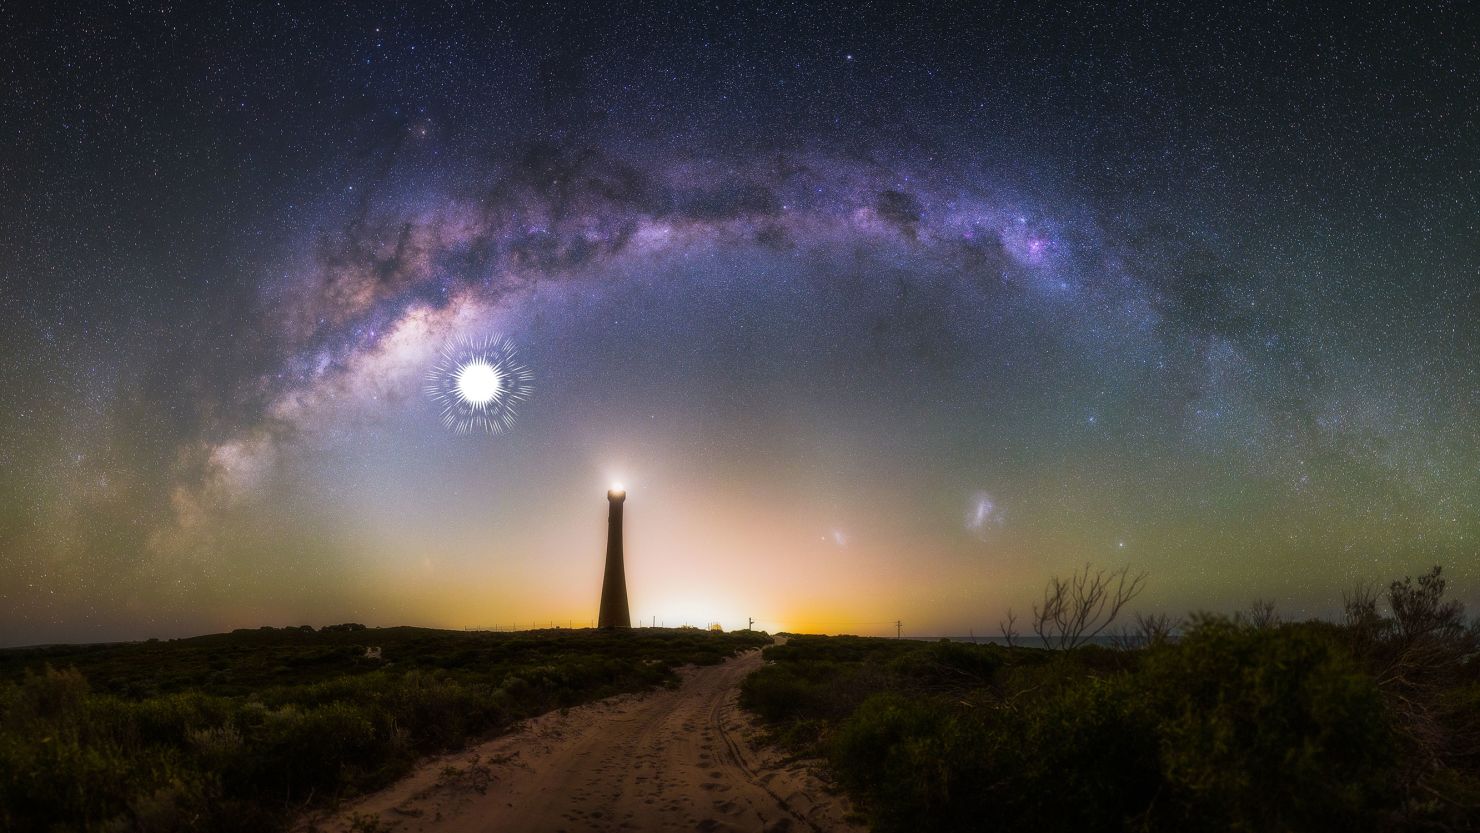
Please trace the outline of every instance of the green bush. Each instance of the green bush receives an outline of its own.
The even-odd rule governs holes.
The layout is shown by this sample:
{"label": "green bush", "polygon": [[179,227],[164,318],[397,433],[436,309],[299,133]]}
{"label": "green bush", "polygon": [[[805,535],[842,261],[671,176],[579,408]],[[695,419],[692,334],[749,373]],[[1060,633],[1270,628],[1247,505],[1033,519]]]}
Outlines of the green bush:
{"label": "green bush", "polygon": [[892,659],[887,666],[891,673],[904,678],[917,686],[947,688],[972,688],[990,685],[1003,664],[1003,650],[995,646],[981,646],[941,641],[915,650],[902,653]]}
{"label": "green bush", "polygon": [[1088,679],[1084,684],[1056,693],[1026,709],[963,710],[948,700],[889,693],[873,696],[839,726],[827,750],[830,767],[842,783],[864,799],[877,831],[966,831],[1031,826],[1051,830],[1119,829],[1144,813],[1156,788],[1157,750],[1133,691],[1122,683]]}
{"label": "green bush", "polygon": [[1046,697],[1027,701],[1021,709],[1010,711],[1001,723],[1000,745],[1012,750],[1016,759],[1011,782],[1013,804],[1021,809],[1013,815],[1014,822],[1037,817],[1049,830],[1116,830],[1140,826],[1145,821],[1159,788],[1155,716],[1146,708],[1144,693],[1131,677],[1119,676],[1110,678],[1087,677]]}
{"label": "green bush", "polygon": [[[622,691],[640,690],[675,678],[673,669],[694,657],[706,662],[770,641],[764,634],[637,630],[631,632],[549,631],[536,634],[474,634],[401,628],[381,630],[256,630],[161,643],[0,651],[0,831],[198,831],[256,833],[278,829],[298,810],[385,785],[412,765],[417,754],[444,750],[528,716]],[[395,664],[366,662],[361,644],[382,645]],[[48,662],[75,660],[77,667],[54,671]]]}
{"label": "green bush", "polygon": [[869,797],[876,812],[876,831],[941,829],[943,815],[969,810],[951,801],[954,783],[961,778],[954,742],[968,731],[964,731],[962,718],[932,703],[894,693],[883,693],[868,698],[840,727],[830,746],[828,758],[842,783],[856,792]]}
{"label": "green bush", "polygon": [[1389,805],[1395,759],[1391,725],[1376,684],[1329,634],[1296,624],[1270,630],[1241,627],[1225,620],[1207,619],[1192,629],[1178,645],[1152,651],[1140,684],[1157,711],[1164,773],[1170,793],[1165,812],[1179,810],[1185,829],[1231,830],[1310,829],[1372,829],[1380,808]]}
{"label": "green bush", "polygon": [[812,663],[772,665],[754,673],[742,683],[741,700],[743,706],[754,710],[773,720],[810,719],[840,720],[853,712],[871,695],[889,689],[888,676],[885,670],[874,666],[842,663],[823,660]]}
{"label": "green bush", "polygon": [[[876,831],[1042,830],[1303,831],[1386,829],[1457,817],[1446,807],[1476,792],[1474,779],[1444,782],[1445,807],[1408,807],[1398,786],[1410,770],[1401,757],[1391,713],[1373,675],[1354,659],[1339,628],[1319,623],[1256,628],[1222,619],[1203,618],[1180,639],[1140,651],[1113,651],[1092,647],[1066,652],[883,640],[810,638],[766,650],[770,663],[745,681],[741,703],[771,723],[775,735],[826,758],[830,770],[866,812]],[[1444,714],[1459,715],[1475,694],[1453,687]],[[1478,719],[1454,717],[1454,726],[1480,725]]]}

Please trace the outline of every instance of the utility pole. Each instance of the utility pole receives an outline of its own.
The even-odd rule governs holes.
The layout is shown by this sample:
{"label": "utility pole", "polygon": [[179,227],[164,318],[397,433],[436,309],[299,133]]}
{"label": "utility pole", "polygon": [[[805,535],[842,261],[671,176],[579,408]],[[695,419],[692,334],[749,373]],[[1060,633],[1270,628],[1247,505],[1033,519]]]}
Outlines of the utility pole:
{"label": "utility pole", "polygon": [[747,630],[752,630],[755,621],[752,617],[748,617],[748,621]]}
{"label": "utility pole", "polygon": [[896,627],[896,638],[901,638],[902,634],[902,621],[897,619],[895,623]]}

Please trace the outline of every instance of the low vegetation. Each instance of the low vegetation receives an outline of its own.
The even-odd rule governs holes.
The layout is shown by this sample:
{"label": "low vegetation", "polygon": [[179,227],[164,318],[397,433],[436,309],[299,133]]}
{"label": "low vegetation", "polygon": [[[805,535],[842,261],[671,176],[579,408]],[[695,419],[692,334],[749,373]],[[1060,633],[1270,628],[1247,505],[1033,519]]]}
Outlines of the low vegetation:
{"label": "low vegetation", "polygon": [[1089,643],[1067,650],[852,637],[792,636],[786,644],[765,649],[768,664],[744,682],[741,702],[769,723],[777,741],[803,754],[819,756],[879,831],[1097,830],[1252,831],[1468,830],[1480,824],[1480,635],[1449,599],[1438,569],[1419,579],[1394,582],[1383,595],[1366,589],[1348,594],[1346,622],[1282,622],[1265,601],[1234,617],[1196,616],[1175,630],[1165,617],[1140,617],[1141,630],[1109,647]]}
{"label": "low vegetation", "polygon": [[769,642],[764,634],[645,629],[615,633],[562,630],[501,634],[346,627],[262,629],[173,641],[0,651],[0,831],[268,831],[281,828],[298,812],[388,784],[423,755],[453,748],[528,716],[617,693],[675,682],[674,668],[686,663],[715,664],[734,652]]}

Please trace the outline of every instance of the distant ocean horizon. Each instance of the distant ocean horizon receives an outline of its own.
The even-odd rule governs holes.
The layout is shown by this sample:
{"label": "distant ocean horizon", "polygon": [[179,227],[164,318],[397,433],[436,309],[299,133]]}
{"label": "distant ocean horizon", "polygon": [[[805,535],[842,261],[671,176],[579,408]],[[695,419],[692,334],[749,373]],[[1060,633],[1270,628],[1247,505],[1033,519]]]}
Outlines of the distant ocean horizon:
{"label": "distant ocean horizon", "polygon": [[[1007,645],[1009,641],[1000,635],[989,636],[920,636],[911,635],[898,637],[906,640],[923,641],[936,641],[965,642],[975,644],[988,644]],[[1012,641],[1015,646],[1040,648],[1049,647],[1045,640],[1035,635],[1014,637]],[[1085,640],[1086,643],[1109,647],[1114,645],[1116,635],[1102,634]]]}

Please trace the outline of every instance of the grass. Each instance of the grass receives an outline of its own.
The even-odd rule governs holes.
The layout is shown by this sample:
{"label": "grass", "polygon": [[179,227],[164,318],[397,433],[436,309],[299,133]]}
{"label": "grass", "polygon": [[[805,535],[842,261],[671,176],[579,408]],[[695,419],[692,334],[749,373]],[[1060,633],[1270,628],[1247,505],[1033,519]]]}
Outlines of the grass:
{"label": "grass", "polygon": [[[267,831],[280,829],[298,813],[388,784],[426,754],[453,749],[529,716],[615,694],[674,682],[676,666],[716,663],[737,651],[769,642],[764,634],[648,629],[609,633],[586,630],[556,630],[505,634],[345,627],[338,629],[260,629],[178,640],[98,646],[64,646],[0,651],[0,831]],[[365,657],[369,645],[382,648],[383,661]]]}

